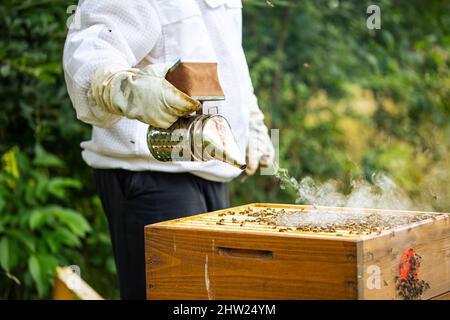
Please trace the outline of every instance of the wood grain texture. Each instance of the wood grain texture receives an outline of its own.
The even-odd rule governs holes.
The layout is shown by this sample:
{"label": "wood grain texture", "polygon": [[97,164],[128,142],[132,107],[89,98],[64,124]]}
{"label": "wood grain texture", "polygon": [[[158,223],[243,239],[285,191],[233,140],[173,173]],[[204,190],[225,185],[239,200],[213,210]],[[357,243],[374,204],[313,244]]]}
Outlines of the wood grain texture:
{"label": "wood grain texture", "polygon": [[356,288],[356,249],[355,242],[322,240],[274,235],[268,235],[222,232],[202,230],[194,231],[156,227],[146,228],[146,244],[148,299],[355,299],[357,295]]}
{"label": "wood grain texture", "polygon": [[61,281],[58,277],[55,277],[54,281],[53,294],[53,300],[66,300],[64,301],[73,300],[79,300],[75,294],[69,289],[65,283]]}
{"label": "wood grain texture", "polygon": [[[251,222],[242,227],[230,223],[218,224],[223,213],[231,211],[236,213],[236,218],[240,219],[239,212],[249,207],[267,207],[300,210],[329,210],[350,212],[383,213],[404,215],[418,212],[346,208],[332,208],[275,204],[254,204],[165,222],[145,227],[146,240],[147,292],[148,299],[356,299],[398,299],[395,286],[395,278],[398,274],[401,254],[412,247],[424,258],[418,277],[430,283],[431,287],[422,298],[427,299],[440,295],[450,290],[449,276],[450,268],[450,219],[448,215],[437,213],[430,219],[376,234],[364,235],[340,235],[329,233],[316,233],[297,231],[279,232],[270,227]],[[381,269],[381,289],[368,290],[368,268],[374,265]]]}
{"label": "wood grain texture", "polygon": [[[396,278],[399,274],[399,265],[402,254],[411,247],[422,257],[422,261],[418,277],[430,284],[430,289],[424,292],[422,299],[428,299],[444,293],[450,290],[450,221],[448,217],[441,216],[434,221],[423,222],[396,229],[388,234],[364,239],[358,246],[358,258],[361,264],[359,268],[360,276],[360,299],[399,299],[396,290]],[[381,288],[370,289],[368,285],[371,265],[377,267],[381,272]]]}

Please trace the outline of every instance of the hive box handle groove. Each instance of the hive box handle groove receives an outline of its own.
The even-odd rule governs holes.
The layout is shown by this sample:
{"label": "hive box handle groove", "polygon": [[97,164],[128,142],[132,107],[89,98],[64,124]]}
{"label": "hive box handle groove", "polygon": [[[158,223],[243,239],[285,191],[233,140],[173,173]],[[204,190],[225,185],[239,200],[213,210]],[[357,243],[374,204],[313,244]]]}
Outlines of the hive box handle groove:
{"label": "hive box handle groove", "polygon": [[265,260],[272,259],[273,257],[273,252],[271,251],[251,249],[232,248],[226,247],[218,247],[217,250],[218,254],[225,257],[235,258],[248,259]]}

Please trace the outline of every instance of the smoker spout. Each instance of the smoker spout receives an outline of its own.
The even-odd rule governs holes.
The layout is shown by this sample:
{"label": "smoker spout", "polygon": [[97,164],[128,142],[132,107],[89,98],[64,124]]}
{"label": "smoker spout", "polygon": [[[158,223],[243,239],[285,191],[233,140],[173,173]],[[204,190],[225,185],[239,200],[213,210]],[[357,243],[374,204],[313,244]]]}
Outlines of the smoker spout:
{"label": "smoker spout", "polygon": [[228,122],[221,116],[215,116],[207,120],[203,128],[203,159],[215,159],[229,164],[241,170],[245,170],[247,166],[243,157],[235,140]]}
{"label": "smoker spout", "polygon": [[221,161],[222,161],[231,165],[236,168],[237,168],[242,171],[246,169],[247,167],[247,165],[236,159],[230,159],[230,157],[228,154],[226,157],[222,159],[223,158],[214,158]]}

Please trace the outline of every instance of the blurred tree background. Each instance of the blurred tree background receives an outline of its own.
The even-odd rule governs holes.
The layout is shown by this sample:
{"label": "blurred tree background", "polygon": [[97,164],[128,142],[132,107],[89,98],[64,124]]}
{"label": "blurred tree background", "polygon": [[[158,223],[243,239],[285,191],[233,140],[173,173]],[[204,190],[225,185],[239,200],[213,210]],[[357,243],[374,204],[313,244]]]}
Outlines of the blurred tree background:
{"label": "blurred tree background", "polygon": [[[384,172],[413,197],[429,203],[435,210],[450,211],[450,68],[450,2],[446,0],[382,0],[376,1],[324,0],[286,1],[244,0],[244,44],[255,88],[270,128],[280,128],[280,165],[297,177],[310,176],[322,181],[334,179],[345,185],[355,178],[363,177],[369,180],[373,172]],[[79,264],[84,278],[103,296],[114,299],[118,296],[107,226],[100,203],[94,192],[91,171],[81,160],[79,143],[89,138],[91,128],[77,121],[65,88],[61,63],[67,20],[73,13],[73,1],[3,0],[0,6],[0,154],[1,160],[0,183],[0,299],[50,298],[55,266]],[[281,190],[276,178],[259,176],[231,183],[232,202],[237,205],[252,202],[295,202],[295,190]],[[381,30],[369,30],[366,25],[368,6],[373,4],[381,7]]]}

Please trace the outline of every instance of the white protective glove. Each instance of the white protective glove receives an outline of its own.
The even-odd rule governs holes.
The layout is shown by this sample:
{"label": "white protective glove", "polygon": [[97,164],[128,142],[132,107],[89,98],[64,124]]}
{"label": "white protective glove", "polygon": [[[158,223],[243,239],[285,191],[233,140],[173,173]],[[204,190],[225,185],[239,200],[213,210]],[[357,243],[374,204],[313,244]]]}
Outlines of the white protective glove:
{"label": "white protective glove", "polygon": [[182,92],[175,87],[164,78],[174,63],[168,64],[153,64],[148,66],[141,70],[114,65],[110,65],[99,69],[94,75],[91,80],[91,87],[89,93],[89,99],[97,106],[101,109],[112,114],[124,116],[130,119],[135,119],[150,125],[160,128],[167,129],[181,117],[192,113],[201,108],[201,103]]}
{"label": "white protective glove", "polygon": [[275,154],[274,148],[272,142],[268,133],[268,129],[264,123],[264,116],[257,105],[256,97],[250,108],[250,124],[249,141],[246,158],[247,162],[246,174],[249,176],[254,175],[259,168],[267,168],[273,165]]}

